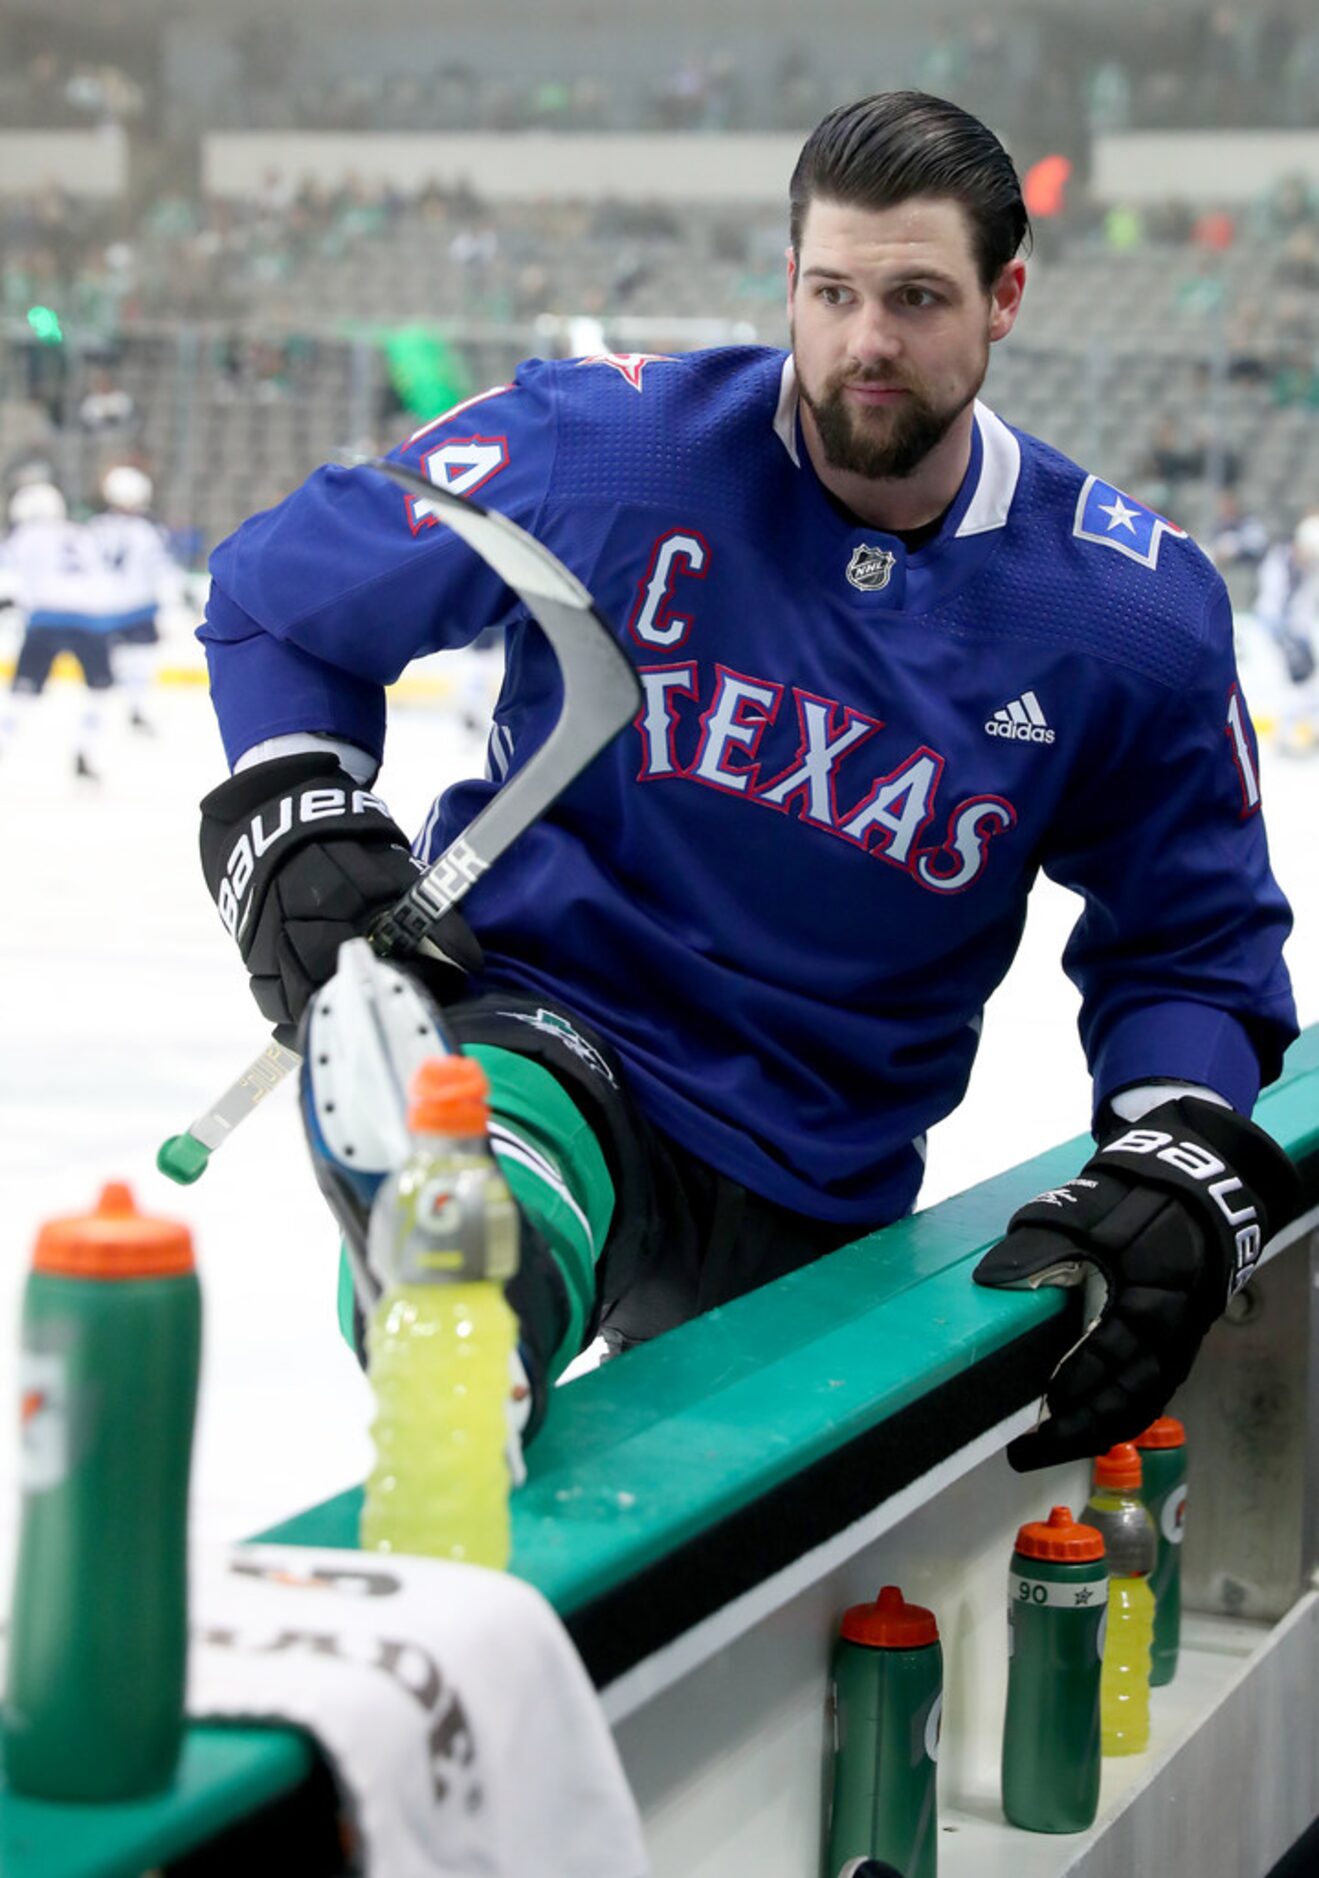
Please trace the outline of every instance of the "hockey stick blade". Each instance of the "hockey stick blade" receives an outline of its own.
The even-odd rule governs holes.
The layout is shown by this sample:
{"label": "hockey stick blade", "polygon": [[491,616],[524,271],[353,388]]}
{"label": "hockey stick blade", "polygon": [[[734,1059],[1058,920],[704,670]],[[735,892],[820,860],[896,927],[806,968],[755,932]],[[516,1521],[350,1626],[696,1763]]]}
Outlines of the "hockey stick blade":
{"label": "hockey stick blade", "polygon": [[[416,952],[439,919],[460,900],[523,831],[533,824],[636,714],[642,700],[638,677],[584,586],[550,551],[506,517],[439,487],[399,463],[374,458],[361,466],[391,477],[454,531],[513,589],[549,640],[561,672],[564,698],[557,721],[543,745],[507,782],[395,904],[374,922],[368,935],[374,950],[402,957]],[[268,1045],[211,1109],[161,1146],[156,1159],[160,1171],[179,1184],[191,1184],[204,1172],[211,1154],[301,1061],[296,1052],[277,1039]]]}
{"label": "hockey stick blade", "polygon": [[563,699],[559,717],[541,749],[510,778],[445,853],[370,930],[372,946],[384,955],[414,953],[431,928],[526,828],[531,826],[634,716],[642,700],[637,674],[583,585],[544,546],[503,515],[440,488],[401,464],[378,458],[369,465],[399,483],[464,540],[517,593],[551,643],[562,677]]}

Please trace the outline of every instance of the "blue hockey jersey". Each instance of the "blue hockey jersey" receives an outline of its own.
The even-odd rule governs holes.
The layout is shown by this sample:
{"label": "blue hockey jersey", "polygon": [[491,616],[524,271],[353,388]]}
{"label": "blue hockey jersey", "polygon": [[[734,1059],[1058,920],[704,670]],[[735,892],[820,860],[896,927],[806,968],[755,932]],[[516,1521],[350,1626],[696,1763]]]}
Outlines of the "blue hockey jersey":
{"label": "blue hockey jersey", "polygon": [[[671,358],[624,355],[523,365],[514,383],[471,400],[417,433],[397,454],[435,480],[507,513],[546,543],[587,585],[637,666],[646,700],[635,721],[475,889],[464,907],[486,950],[486,983],[564,1002],[614,1044],[651,1119],[723,1172],[784,1205],[834,1221],[883,1222],[908,1208],[920,1183],[924,1132],[962,1099],[976,1049],[982,1006],[1012,961],[1037,869],[1085,896],[1064,964],[1082,992],[1081,1033],[1099,1096],[1153,1076],[1207,1083],[1247,1113],[1296,1028],[1281,950],[1290,915],[1269,871],[1252,731],[1234,672],[1230,610],[1221,578],[1183,532],[979,405],[965,482],[934,537],[914,549],[841,510],[818,481],[801,437],[791,359],[765,348],[728,348]],[[505,625],[509,658],[492,741],[499,776],[525,763],[557,716],[560,681],[547,644],[494,574],[427,512],[370,469],[325,467],[276,509],[253,517],[216,551],[204,640],[229,759],[288,731],[327,732],[381,756],[385,688],[414,657]],[[441,851],[499,784],[473,779],[446,792],[418,842],[427,858]]]}

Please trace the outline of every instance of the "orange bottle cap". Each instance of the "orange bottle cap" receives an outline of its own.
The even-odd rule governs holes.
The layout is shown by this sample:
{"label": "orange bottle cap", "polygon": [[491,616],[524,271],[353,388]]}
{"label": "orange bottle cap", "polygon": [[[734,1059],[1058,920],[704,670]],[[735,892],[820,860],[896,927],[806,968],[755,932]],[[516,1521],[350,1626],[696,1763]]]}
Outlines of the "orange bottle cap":
{"label": "orange bottle cap", "polygon": [[408,1126],[414,1132],[437,1133],[462,1137],[482,1135],[488,1131],[488,1081],[476,1059],[460,1055],[429,1058],[415,1072],[409,1091]]}
{"label": "orange bottle cap", "polygon": [[1015,1548],[1018,1553],[1031,1558],[1064,1562],[1084,1562],[1102,1558],[1105,1550],[1102,1536],[1096,1528],[1075,1521],[1068,1507],[1060,1505],[1052,1508],[1047,1521],[1026,1523],[1018,1531]]}
{"label": "orange bottle cap", "polygon": [[938,1627],[933,1613],[928,1608],[906,1603],[898,1586],[887,1586],[882,1589],[876,1602],[849,1607],[843,1615],[840,1634],[846,1640],[870,1647],[908,1649],[922,1647],[938,1641]]}
{"label": "orange bottle cap", "polygon": [[1139,1452],[1133,1443],[1123,1443],[1115,1446],[1094,1461],[1094,1481],[1097,1486],[1116,1488],[1139,1488],[1142,1482],[1142,1469]]}
{"label": "orange bottle cap", "polygon": [[193,1271],[195,1264],[190,1230],[183,1223],[139,1214],[130,1188],[123,1182],[109,1182],[103,1189],[94,1211],[88,1215],[54,1219],[41,1225],[32,1254],[33,1270],[65,1276],[111,1280],[179,1275]]}
{"label": "orange bottle cap", "polygon": [[1134,1445],[1141,1450],[1169,1449],[1185,1445],[1185,1427],[1176,1417],[1165,1416],[1158,1419],[1136,1438]]}

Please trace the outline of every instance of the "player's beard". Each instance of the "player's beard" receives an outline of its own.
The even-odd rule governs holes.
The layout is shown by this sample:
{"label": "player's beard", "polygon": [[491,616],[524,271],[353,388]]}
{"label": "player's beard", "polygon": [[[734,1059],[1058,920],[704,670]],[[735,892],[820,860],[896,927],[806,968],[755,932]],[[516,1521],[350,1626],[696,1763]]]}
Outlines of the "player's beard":
{"label": "player's beard", "polygon": [[[987,369],[989,346],[986,342],[984,358],[971,386],[954,400],[937,405],[920,382],[885,372],[862,372],[846,367],[831,375],[818,399],[809,391],[798,369],[799,394],[813,415],[825,458],[832,468],[872,480],[887,479],[900,480],[911,476],[948,432],[955,420],[977,394]],[[861,384],[899,387],[907,394],[898,405],[866,408],[848,402],[844,387]]]}

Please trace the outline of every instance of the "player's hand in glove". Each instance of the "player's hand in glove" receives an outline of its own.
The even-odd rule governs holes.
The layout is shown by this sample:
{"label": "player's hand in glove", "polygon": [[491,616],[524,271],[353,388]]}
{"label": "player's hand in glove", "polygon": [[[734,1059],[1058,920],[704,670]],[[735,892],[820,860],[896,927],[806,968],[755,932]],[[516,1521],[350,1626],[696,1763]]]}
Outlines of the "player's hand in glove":
{"label": "player's hand in glove", "polygon": [[1118,1132],[1066,1185],[1037,1197],[1013,1214],[1006,1236],[985,1255],[973,1274],[978,1284],[1006,1288],[1086,1284],[1086,1329],[1055,1369],[1046,1388],[1047,1415],[1039,1427],[1008,1445],[1008,1460],[1019,1472],[1094,1455],[1135,1436],[1159,1416],[1188,1374],[1204,1335],[1232,1295],[1250,1278],[1264,1243],[1295,1215],[1300,1199],[1299,1179],[1288,1157],[1266,1133],[1233,1111],[1193,1095],[1165,1102]]}
{"label": "player's hand in glove", "polygon": [[[204,875],[225,925],[239,946],[259,1009],[280,1030],[295,1025],[313,991],[333,975],[341,942],[367,931],[374,917],[402,896],[422,869],[384,804],[345,772],[331,754],[304,753],[278,758],[234,775],[203,798],[200,843]],[[417,962],[433,994],[442,1001],[460,994],[466,976],[483,962],[479,945],[463,917],[453,909],[438,922],[427,943],[426,961]]]}

